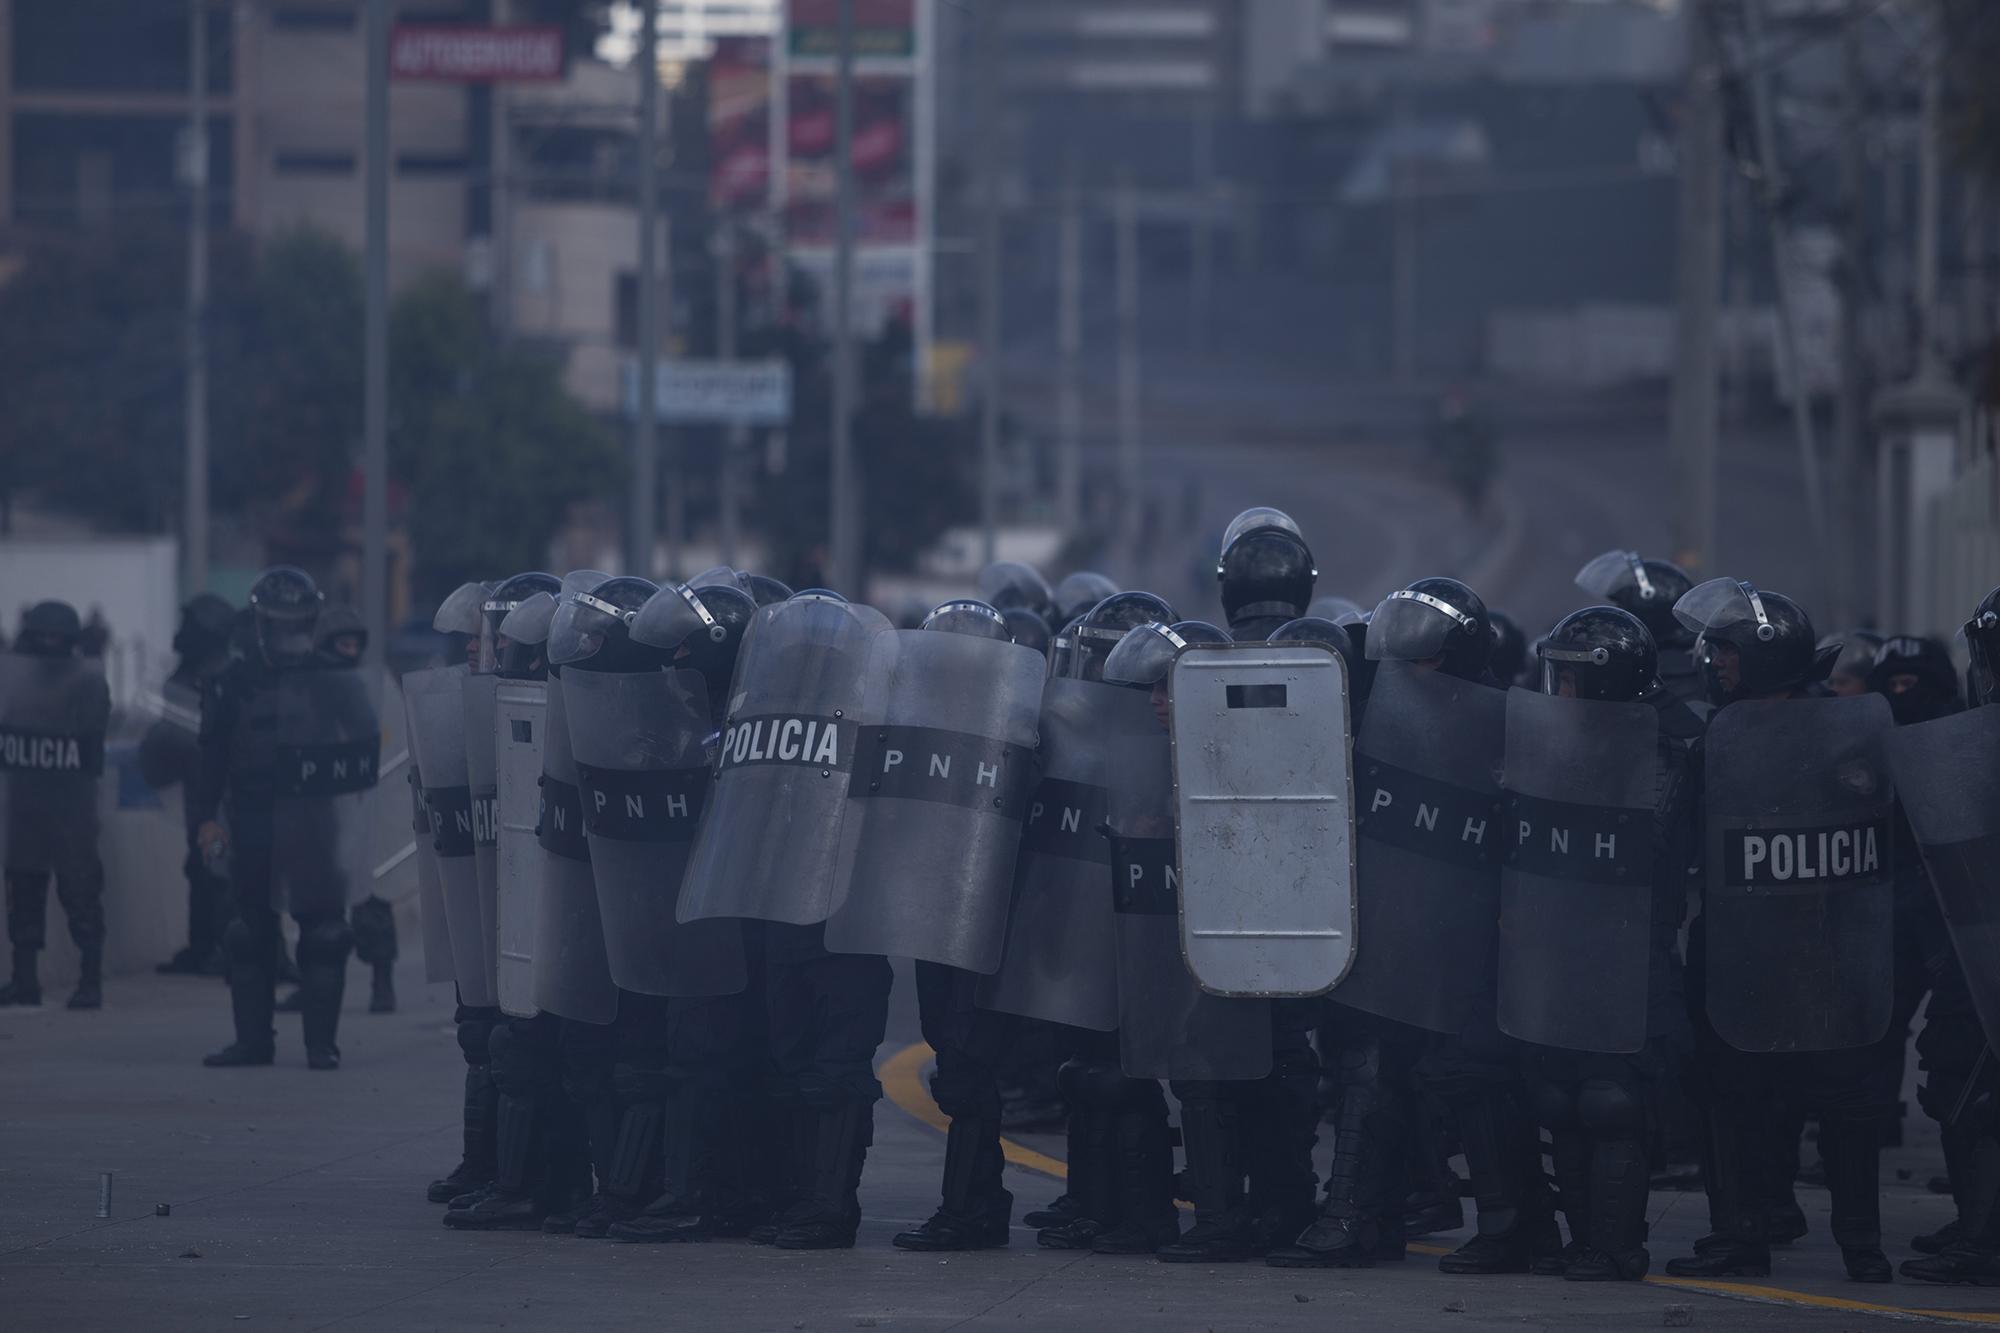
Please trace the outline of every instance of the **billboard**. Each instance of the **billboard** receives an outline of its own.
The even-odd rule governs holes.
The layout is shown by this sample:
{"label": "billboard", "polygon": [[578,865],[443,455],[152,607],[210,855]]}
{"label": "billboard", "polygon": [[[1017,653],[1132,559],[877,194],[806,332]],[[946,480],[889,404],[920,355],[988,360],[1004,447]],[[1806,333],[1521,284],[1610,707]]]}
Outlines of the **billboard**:
{"label": "billboard", "polygon": [[389,73],[397,80],[481,83],[510,82],[550,82],[562,79],[564,70],[564,43],[561,29],[553,26],[498,26],[397,24],[391,30],[389,46]]}

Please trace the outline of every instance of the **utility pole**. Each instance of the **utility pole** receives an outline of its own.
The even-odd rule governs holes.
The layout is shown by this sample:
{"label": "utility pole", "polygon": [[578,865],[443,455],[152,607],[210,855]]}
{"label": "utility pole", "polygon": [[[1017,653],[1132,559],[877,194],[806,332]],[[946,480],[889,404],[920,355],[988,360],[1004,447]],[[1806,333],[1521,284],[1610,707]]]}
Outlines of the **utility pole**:
{"label": "utility pole", "polygon": [[[718,466],[719,550],[721,564],[734,567],[738,542],[738,469],[746,432],[741,421],[732,421],[727,425]],[[721,361],[732,362],[737,358],[738,332],[736,277],[736,241],[734,220],[725,217],[720,225],[715,252],[717,275],[717,355]]]}
{"label": "utility pole", "polygon": [[1121,173],[1116,196],[1116,254],[1118,363],[1117,369],[1120,506],[1124,552],[1130,576],[1138,575],[1142,526],[1140,428],[1140,358],[1138,312],[1139,292],[1136,194],[1129,169]]}
{"label": "utility pole", "polygon": [[659,496],[657,442],[657,389],[659,341],[657,299],[657,240],[658,0],[642,0],[638,74],[640,79],[637,178],[639,223],[637,297],[637,418],[634,431],[633,470],[626,563],[629,575],[652,577]]}
{"label": "utility pole", "polygon": [[[997,559],[997,531],[1001,374],[1001,227],[997,153],[997,110],[1000,61],[992,58],[985,60],[979,80],[976,136],[980,184],[980,267],[979,271],[981,404],[980,433],[980,512],[984,563],[990,564]],[[977,12],[978,49],[991,52],[996,48],[990,7],[982,5]]]}
{"label": "utility pole", "polygon": [[370,681],[379,680],[386,657],[388,623],[387,540],[388,304],[388,193],[389,185],[388,54],[391,0],[367,0],[366,15],[364,403],[364,482],[362,576],[359,598],[367,636],[366,663]]}
{"label": "utility pole", "polygon": [[208,365],[206,325],[209,279],[209,181],[207,97],[207,6],[205,0],[189,0],[189,103],[183,169],[189,192],[188,262],[184,346],[186,376],[182,592],[187,598],[206,590],[209,562]]}
{"label": "utility pole", "polygon": [[1064,191],[1060,219],[1058,289],[1059,380],[1058,385],[1058,467],[1057,508],[1060,527],[1065,536],[1076,533],[1081,523],[1081,391],[1082,319],[1081,296],[1082,274],[1082,220],[1073,171]]}
{"label": "utility pole", "polygon": [[[1772,257],[1779,330],[1784,356],[1792,372],[1791,415],[1800,461],[1815,558],[1824,568],[1830,546],[1824,495],[1813,422],[1792,297],[1790,269],[1792,257],[1787,225],[1782,213],[1782,175],[1778,155],[1771,90],[1771,68],[1765,36],[1764,0],[1742,0],[1750,47],[1746,55],[1756,143]],[[1850,609],[1837,602],[1832,618],[1835,623],[1845,623]]]}
{"label": "utility pole", "polygon": [[1690,53],[1679,144],[1679,191],[1675,374],[1670,415],[1671,444],[1679,466],[1677,555],[1698,572],[1715,568],[1716,466],[1718,432],[1716,320],[1722,252],[1720,203],[1722,132],[1719,56],[1706,0],[1697,0],[1688,22]]}
{"label": "utility pole", "polygon": [[1393,376],[1398,384],[1408,387],[1416,378],[1416,316],[1418,268],[1418,201],[1415,194],[1416,162],[1391,159],[1389,166],[1392,219],[1391,291],[1392,353]]}
{"label": "utility pole", "polygon": [[1938,289],[1939,270],[1942,106],[1942,26],[1936,13],[1929,16],[1923,42],[1923,79],[1919,146],[1915,292],[1918,321],[1918,376],[1943,375],[1939,367]]}
{"label": "utility pole", "polygon": [[855,0],[837,0],[837,43],[835,136],[836,216],[833,286],[831,469],[829,578],[835,589],[858,600],[865,595],[855,533],[856,515],[852,427],[855,395],[854,352],[852,330],[852,271],[855,236],[852,157]]}
{"label": "utility pole", "polygon": [[1191,221],[1190,346],[1205,348],[1208,342],[1213,282],[1213,232],[1211,211],[1214,200],[1216,114],[1213,98],[1203,97],[1196,110],[1193,131],[1193,217]]}
{"label": "utility pole", "polygon": [[[1863,91],[1865,75],[1860,29],[1867,9],[1862,0],[1848,0],[1841,35],[1843,69],[1838,176],[1842,238],[1839,270],[1841,375],[1836,391],[1830,501],[1833,529],[1842,535],[1861,531],[1857,502],[1861,481],[1862,433],[1866,413],[1868,368],[1862,325],[1866,288],[1863,272],[1867,254],[1862,190],[1866,174]],[[1862,599],[1858,541],[1843,539],[1832,544],[1835,607],[1842,609],[1841,623],[1855,619]]]}
{"label": "utility pole", "polygon": [[[489,149],[490,179],[487,191],[489,215],[490,274],[489,281],[489,321],[496,337],[504,340],[512,330],[513,242],[511,186],[512,146],[509,111],[509,87],[505,81],[489,84]],[[500,26],[512,20],[510,0],[494,0],[493,21]]]}

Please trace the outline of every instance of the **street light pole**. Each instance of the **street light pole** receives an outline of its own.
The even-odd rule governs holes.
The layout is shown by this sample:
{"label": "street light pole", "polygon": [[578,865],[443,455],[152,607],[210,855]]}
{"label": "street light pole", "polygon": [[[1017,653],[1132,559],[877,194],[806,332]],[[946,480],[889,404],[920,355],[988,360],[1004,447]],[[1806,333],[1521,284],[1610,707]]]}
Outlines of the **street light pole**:
{"label": "street light pole", "polygon": [[185,418],[184,507],[182,528],[183,596],[192,597],[206,589],[209,563],[208,408],[208,361],[205,324],[209,282],[209,164],[208,157],[206,0],[189,0],[189,104],[184,165],[189,191],[188,269],[184,341],[186,388]]}
{"label": "street light pole", "polygon": [[627,573],[651,578],[658,504],[657,411],[658,343],[657,308],[657,124],[658,80],[657,44],[658,0],[645,0],[641,7],[641,40],[637,63],[640,81],[637,179],[639,224],[636,308],[637,326],[637,418],[634,431],[633,484],[630,498]]}
{"label": "street light pole", "polygon": [[854,247],[854,185],[852,169],[852,111],[855,9],[854,0],[838,0],[835,130],[836,224],[833,283],[830,561],[829,576],[835,589],[858,599],[865,595],[855,533],[855,479],[852,432],[855,393],[854,352],[852,330],[852,271]]}
{"label": "street light pole", "polygon": [[364,406],[364,483],[362,584],[359,595],[367,636],[366,658],[371,673],[378,673],[386,659],[388,622],[387,593],[387,481],[388,355],[387,351],[389,134],[388,123],[388,52],[391,0],[367,0],[366,16]]}

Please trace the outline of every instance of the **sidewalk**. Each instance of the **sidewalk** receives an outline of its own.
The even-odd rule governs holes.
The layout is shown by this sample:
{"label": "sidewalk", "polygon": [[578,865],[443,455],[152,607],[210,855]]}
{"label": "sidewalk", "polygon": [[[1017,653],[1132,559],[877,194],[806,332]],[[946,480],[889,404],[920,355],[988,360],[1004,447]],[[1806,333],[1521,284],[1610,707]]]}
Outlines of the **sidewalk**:
{"label": "sidewalk", "polygon": [[[148,977],[115,979],[103,1013],[0,1011],[0,1327],[25,1330],[366,1329],[496,1328],[575,1329],[1113,1328],[1140,1325],[1182,1329],[1525,1327],[1658,1327],[1680,1306],[1699,1328],[1852,1328],[1878,1320],[1849,1301],[1916,1311],[1995,1311],[1995,1292],[1846,1284],[1826,1238],[1824,1193],[1804,1191],[1814,1234],[1782,1258],[1773,1282],[1793,1305],[1750,1303],[1663,1284],[1580,1286],[1540,1278],[1445,1278],[1425,1258],[1361,1273],[1276,1272],[1257,1265],[1192,1268],[1044,1252],[1019,1228],[1012,1249],[961,1256],[912,1255],[891,1249],[888,1236],[933,1208],[943,1145],[928,1116],[905,971],[883,1065],[893,1100],[881,1106],[864,1191],[863,1244],[854,1252],[787,1254],[734,1242],[654,1249],[531,1235],[467,1236],[445,1231],[421,1190],[456,1160],[460,1071],[447,992],[420,987],[413,962],[401,977],[405,1011],[389,1018],[362,1014],[366,987],[351,987],[342,1072],[306,1072],[294,1018],[280,1022],[280,1065],[271,1070],[205,1071],[198,1057],[226,1041],[227,1011],[219,982]],[[1896,1259],[1908,1235],[1942,1221],[1948,1204],[1922,1189],[1937,1155],[1923,1138],[1887,1166],[1885,1213]],[[1656,1195],[1656,1267],[1701,1231],[1701,1195]],[[1043,1172],[1010,1166],[1018,1213],[1050,1199],[1061,1187]],[[111,1218],[95,1219],[99,1171],[116,1173]],[[1018,1147],[1060,1157],[1059,1135]]]}

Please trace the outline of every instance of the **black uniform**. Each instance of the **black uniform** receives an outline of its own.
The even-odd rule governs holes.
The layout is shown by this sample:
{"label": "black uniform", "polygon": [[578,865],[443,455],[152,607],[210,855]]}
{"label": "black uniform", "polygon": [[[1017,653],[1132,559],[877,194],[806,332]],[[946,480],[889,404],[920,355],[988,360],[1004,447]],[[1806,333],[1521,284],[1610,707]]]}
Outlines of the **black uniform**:
{"label": "black uniform", "polygon": [[[218,975],[225,969],[219,946],[229,915],[227,883],[209,865],[197,838],[199,823],[191,801],[183,801],[187,850],[182,869],[188,885],[188,944],[157,969],[161,972]],[[235,612],[221,598],[205,594],[188,602],[174,644],[179,659],[163,690],[170,703],[196,712],[208,684],[229,662],[229,636]],[[154,724],[142,740],[138,757],[144,777],[156,789],[182,783],[190,789],[197,776],[199,757],[194,717],[167,717]]]}

